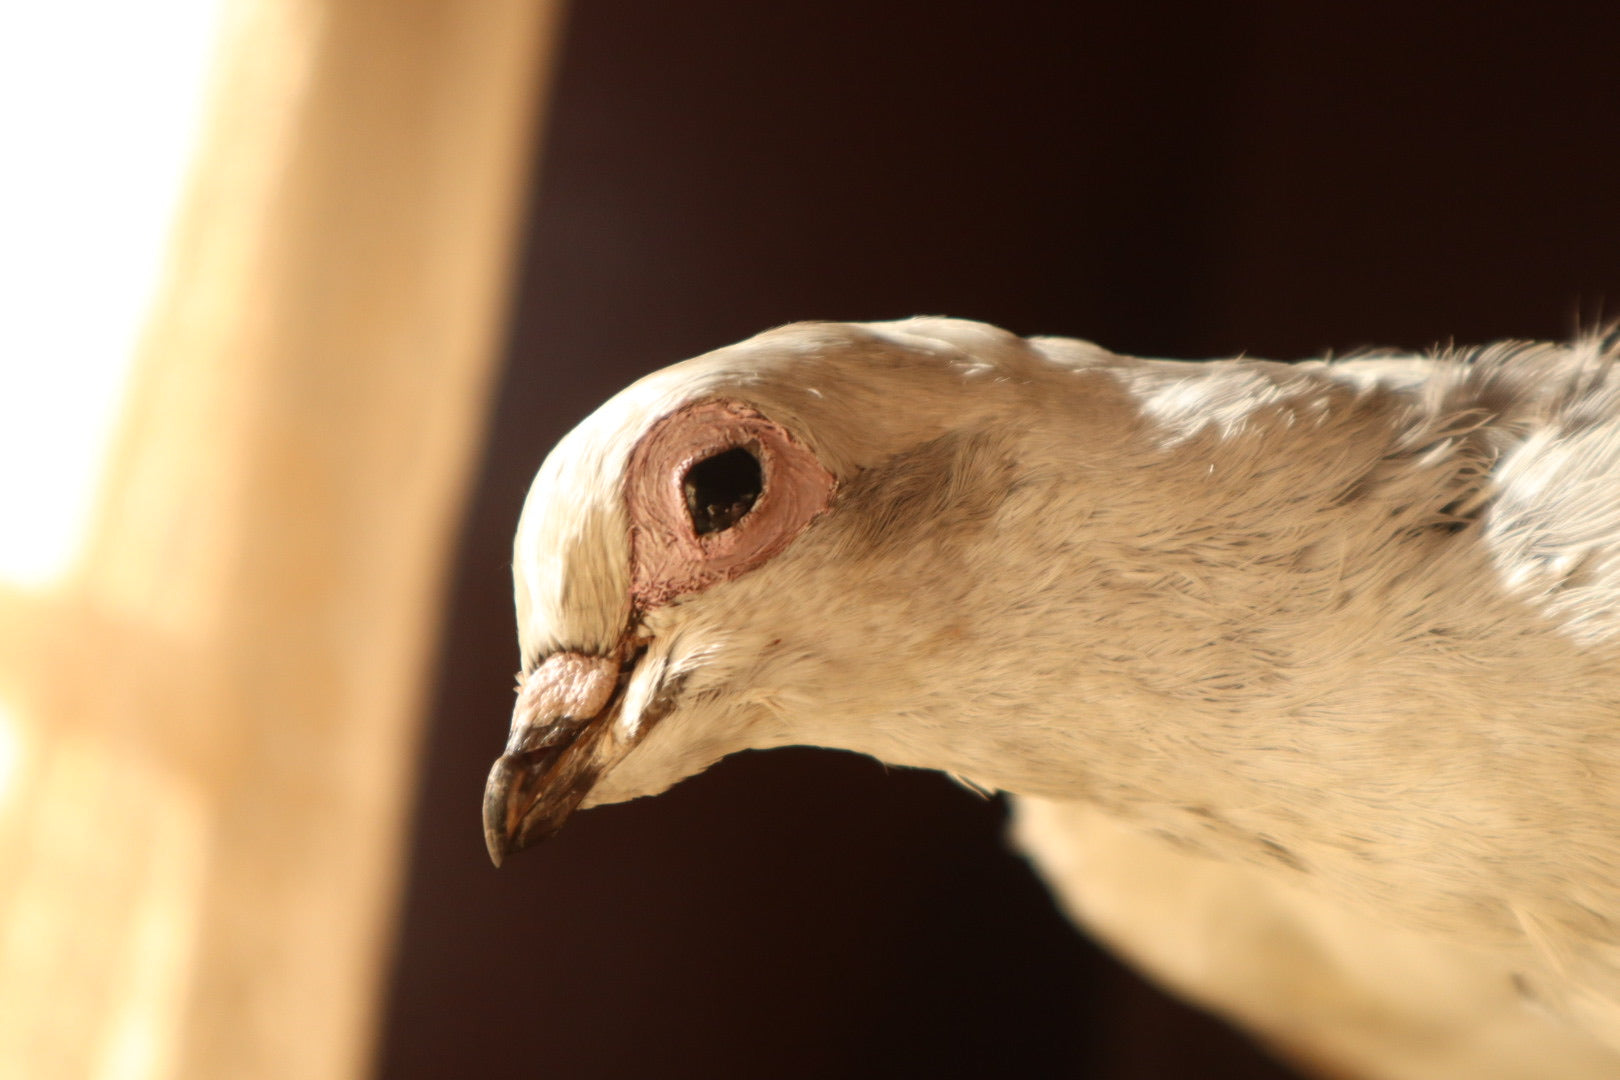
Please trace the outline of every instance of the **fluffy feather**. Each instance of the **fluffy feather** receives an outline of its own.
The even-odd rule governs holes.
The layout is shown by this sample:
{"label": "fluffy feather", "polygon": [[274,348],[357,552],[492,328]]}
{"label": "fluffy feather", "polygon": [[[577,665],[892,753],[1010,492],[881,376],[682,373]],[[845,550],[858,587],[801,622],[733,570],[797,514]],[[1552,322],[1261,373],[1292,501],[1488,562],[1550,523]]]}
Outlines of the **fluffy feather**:
{"label": "fluffy feather", "polygon": [[[1017,337],[975,322],[916,318],[892,324],[795,324],[654,374],[615,397],[558,445],[535,481],[517,534],[517,602],[525,671],[559,649],[606,656],[633,630],[640,652],[613,721],[629,751],[596,780],[585,805],[651,795],[737,750],[804,743],[858,750],[895,764],[941,769],[1026,798],[1020,834],[1073,912],[1176,987],[1326,1066],[1378,1077],[1514,1076],[1563,1054],[1563,1076],[1620,1075],[1620,996],[1620,384],[1614,342],[1499,345],[1475,352],[1282,364],[1246,359],[1197,364],[1118,357],[1084,341]],[[743,402],[794,434],[836,479],[831,507],[778,555],[744,575],[644,612],[633,608],[625,475],[634,445],[659,417],[712,396]],[[1219,939],[1223,926],[1183,909],[1176,927],[1133,922],[1127,885],[1148,864],[1206,915],[1220,911],[1256,945],[1248,973],[1200,964],[1196,941]],[[1402,962],[1481,999],[1472,1033],[1450,1005],[1423,1009]],[[1346,1039],[1355,1008],[1404,1020]],[[1267,925],[1294,946],[1268,956]],[[1406,957],[1381,968],[1345,955]],[[1317,979],[1315,996],[1284,989]]]}

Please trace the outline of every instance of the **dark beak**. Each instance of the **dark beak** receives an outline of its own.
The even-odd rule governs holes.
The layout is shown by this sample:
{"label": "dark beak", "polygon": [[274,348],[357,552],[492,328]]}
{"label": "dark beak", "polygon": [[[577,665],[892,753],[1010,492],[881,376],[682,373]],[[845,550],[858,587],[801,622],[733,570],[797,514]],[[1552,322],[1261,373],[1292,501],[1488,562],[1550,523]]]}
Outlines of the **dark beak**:
{"label": "dark beak", "polygon": [[563,653],[548,658],[524,680],[514,712],[508,745],[489,773],[483,803],[484,834],[490,857],[498,868],[509,855],[554,836],[588,794],[599,776],[628,747],[613,751],[611,733],[624,694],[619,662],[614,659]]}
{"label": "dark beak", "polygon": [[485,841],[492,861],[498,868],[508,855],[540,843],[556,834],[589,792],[600,772],[593,765],[593,746],[609,723],[604,718],[595,718],[574,735],[557,737],[556,730],[531,732],[495,762],[487,779],[483,811]]}

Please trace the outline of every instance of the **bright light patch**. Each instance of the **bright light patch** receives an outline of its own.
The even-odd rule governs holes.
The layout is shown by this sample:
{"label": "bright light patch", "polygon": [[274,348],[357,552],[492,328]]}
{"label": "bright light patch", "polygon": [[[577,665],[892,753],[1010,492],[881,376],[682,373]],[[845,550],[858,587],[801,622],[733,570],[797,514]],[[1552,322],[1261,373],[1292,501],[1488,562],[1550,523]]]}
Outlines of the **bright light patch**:
{"label": "bright light patch", "polygon": [[5,525],[0,531],[0,579],[35,587],[62,575],[77,551],[130,361],[161,270],[163,249],[194,140],[222,0],[165,0],[142,4],[123,0],[0,4],[0,131],[5,132],[6,167],[0,177],[0,489]]}

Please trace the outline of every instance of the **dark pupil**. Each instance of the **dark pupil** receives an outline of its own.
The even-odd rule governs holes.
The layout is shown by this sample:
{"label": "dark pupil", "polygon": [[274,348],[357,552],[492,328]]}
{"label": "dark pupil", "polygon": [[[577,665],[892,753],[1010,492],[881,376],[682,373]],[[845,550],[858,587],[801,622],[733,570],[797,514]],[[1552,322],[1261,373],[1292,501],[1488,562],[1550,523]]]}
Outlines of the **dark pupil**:
{"label": "dark pupil", "polygon": [[762,491],[762,473],[758,460],[746,449],[737,447],[706,459],[692,466],[684,480],[684,497],[696,533],[700,535],[727,530],[749,512]]}

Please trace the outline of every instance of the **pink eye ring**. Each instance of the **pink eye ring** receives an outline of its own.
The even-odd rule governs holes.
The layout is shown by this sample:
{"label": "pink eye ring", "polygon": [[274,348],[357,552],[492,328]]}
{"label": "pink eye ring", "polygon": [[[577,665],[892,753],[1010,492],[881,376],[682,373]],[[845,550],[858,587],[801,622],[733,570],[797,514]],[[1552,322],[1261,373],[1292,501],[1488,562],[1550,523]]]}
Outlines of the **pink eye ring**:
{"label": "pink eye ring", "polygon": [[732,400],[713,399],[691,403],[657,421],[632,450],[625,496],[631,525],[633,598],[637,608],[644,611],[752,570],[783,550],[829,506],[837,482],[802,441],[748,404]]}

